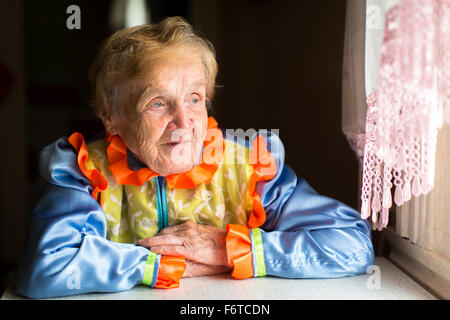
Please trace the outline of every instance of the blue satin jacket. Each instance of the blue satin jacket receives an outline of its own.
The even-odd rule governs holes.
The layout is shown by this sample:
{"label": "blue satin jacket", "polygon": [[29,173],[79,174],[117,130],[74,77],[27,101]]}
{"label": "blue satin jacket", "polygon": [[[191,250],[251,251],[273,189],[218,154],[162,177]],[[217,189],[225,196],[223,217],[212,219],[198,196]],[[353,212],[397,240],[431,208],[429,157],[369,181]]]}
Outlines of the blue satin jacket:
{"label": "blue satin jacket", "polygon": [[[120,243],[108,240],[105,214],[99,204],[91,195],[92,187],[77,165],[77,155],[65,137],[44,148],[41,153],[40,172],[47,183],[46,190],[33,212],[27,246],[19,266],[12,274],[13,289],[16,293],[32,298],[43,298],[72,295],[93,292],[115,292],[127,290],[142,283],[146,264],[150,251],[146,248],[132,244]],[[275,160],[277,169],[276,176],[271,180],[258,182],[256,188],[266,212],[266,222],[259,228],[265,267],[265,275],[287,278],[330,278],[352,276],[364,273],[374,260],[370,224],[361,218],[359,212],[338,201],[319,194],[303,179],[297,177],[293,170],[284,164],[285,152],[279,137],[265,131],[268,149]],[[160,255],[155,260],[154,272],[157,276]],[[247,144],[250,142],[237,139],[238,143]]]}

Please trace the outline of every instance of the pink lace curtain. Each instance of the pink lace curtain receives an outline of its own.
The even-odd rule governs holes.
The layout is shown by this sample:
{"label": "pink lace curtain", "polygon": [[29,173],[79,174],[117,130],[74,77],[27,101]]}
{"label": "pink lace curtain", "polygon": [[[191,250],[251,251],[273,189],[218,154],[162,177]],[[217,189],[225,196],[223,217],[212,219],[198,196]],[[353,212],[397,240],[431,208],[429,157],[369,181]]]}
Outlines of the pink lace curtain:
{"label": "pink lace curtain", "polygon": [[364,219],[371,216],[374,228],[381,229],[388,224],[389,210],[394,202],[399,206],[413,197],[428,193],[433,188],[436,141],[438,131],[445,122],[450,123],[450,0],[403,0],[389,10],[385,17],[384,36],[381,49],[381,58],[375,92],[367,96],[367,105],[362,172],[361,214]]}

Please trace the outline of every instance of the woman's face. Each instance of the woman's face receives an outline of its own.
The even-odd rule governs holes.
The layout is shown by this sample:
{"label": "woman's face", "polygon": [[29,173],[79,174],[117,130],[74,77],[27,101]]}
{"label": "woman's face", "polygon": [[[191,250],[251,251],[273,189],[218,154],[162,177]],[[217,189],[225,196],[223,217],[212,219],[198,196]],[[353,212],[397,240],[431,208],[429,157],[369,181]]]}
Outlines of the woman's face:
{"label": "woman's face", "polygon": [[208,116],[205,103],[206,83],[203,65],[199,59],[174,59],[169,61],[161,62],[146,79],[144,88],[141,92],[126,99],[126,111],[123,117],[113,125],[113,133],[119,134],[130,151],[142,162],[155,172],[162,176],[188,171],[199,161],[206,132]]}

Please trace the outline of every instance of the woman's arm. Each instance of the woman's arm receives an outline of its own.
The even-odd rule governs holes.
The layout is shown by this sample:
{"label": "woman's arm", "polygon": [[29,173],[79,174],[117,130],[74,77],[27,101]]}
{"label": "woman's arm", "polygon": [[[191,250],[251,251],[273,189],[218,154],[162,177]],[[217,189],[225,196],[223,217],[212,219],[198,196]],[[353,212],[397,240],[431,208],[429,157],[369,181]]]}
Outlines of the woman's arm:
{"label": "woman's arm", "polygon": [[[276,176],[269,181],[257,182],[256,192],[260,195],[266,214],[266,220],[263,225],[258,228],[250,229],[228,225],[233,232],[229,233],[227,243],[240,240],[241,254],[228,252],[229,260],[239,259],[243,260],[245,254],[250,256],[247,263],[240,263],[236,266],[233,274],[244,277],[269,275],[288,278],[330,278],[355,275],[365,273],[368,266],[373,264],[374,255],[371,240],[370,224],[361,218],[359,213],[350,207],[336,200],[320,195],[311,188],[304,179],[299,179],[293,171],[284,164],[284,149],[278,136],[268,133],[265,137],[270,152],[276,163],[277,169]],[[247,251],[243,250],[246,245]]]}
{"label": "woman's arm", "polygon": [[147,249],[136,245],[113,242],[106,239],[106,223],[104,213],[99,205],[90,194],[92,190],[89,182],[77,167],[76,154],[66,139],[61,139],[44,149],[41,155],[41,174],[48,183],[46,190],[33,212],[27,246],[19,266],[13,274],[12,281],[15,292],[31,298],[44,298],[80,294],[90,292],[115,292],[129,289],[143,281],[154,287],[157,276],[161,257]]}

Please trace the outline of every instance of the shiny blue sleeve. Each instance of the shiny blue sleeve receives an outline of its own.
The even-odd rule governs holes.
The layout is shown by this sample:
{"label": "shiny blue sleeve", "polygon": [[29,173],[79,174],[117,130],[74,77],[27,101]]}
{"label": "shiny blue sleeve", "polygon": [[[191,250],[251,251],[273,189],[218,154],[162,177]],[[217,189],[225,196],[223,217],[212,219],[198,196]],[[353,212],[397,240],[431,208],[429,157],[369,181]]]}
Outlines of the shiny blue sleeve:
{"label": "shiny blue sleeve", "polygon": [[[33,212],[30,224],[27,245],[19,265],[12,275],[13,290],[17,293],[32,298],[45,298],[81,294],[91,292],[115,292],[127,290],[142,282],[150,250],[131,244],[117,243],[106,239],[106,220],[101,207],[90,194],[93,188],[78,168],[75,152],[67,140],[62,138],[44,149],[41,154],[40,171],[47,183],[47,188]],[[157,275],[158,265],[154,267]]]}
{"label": "shiny blue sleeve", "polygon": [[[265,270],[257,270],[258,264],[253,253],[255,276],[269,275],[288,278],[331,278],[356,275],[366,272],[368,266],[373,265],[374,255],[371,239],[371,230],[369,222],[361,218],[359,212],[341,202],[319,194],[303,179],[297,177],[293,170],[288,166],[284,164],[284,148],[281,141],[277,135],[268,132],[264,135],[267,142],[268,148],[276,162],[277,168],[276,176],[270,180],[257,183],[256,190],[260,196],[266,212],[266,220],[258,232],[259,242],[262,242],[263,259]],[[252,251],[255,251],[255,232],[251,232],[252,242]]]}

